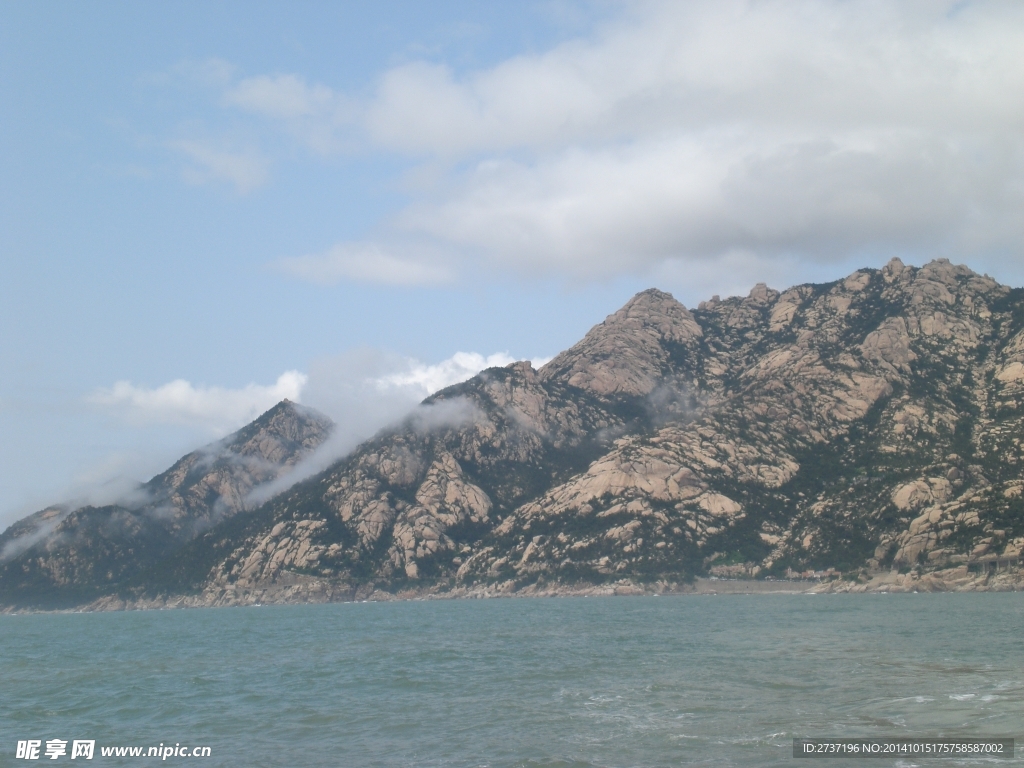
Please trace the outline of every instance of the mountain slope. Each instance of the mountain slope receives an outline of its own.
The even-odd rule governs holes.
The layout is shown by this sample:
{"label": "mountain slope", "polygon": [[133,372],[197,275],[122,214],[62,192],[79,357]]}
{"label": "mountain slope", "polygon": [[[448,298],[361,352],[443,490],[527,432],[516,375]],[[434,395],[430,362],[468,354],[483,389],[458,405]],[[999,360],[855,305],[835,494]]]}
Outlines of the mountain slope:
{"label": "mountain slope", "polygon": [[325,440],[332,426],[325,416],[285,400],[228,438],[185,456],[166,471],[139,487],[122,503],[98,507],[53,506],[19,521],[0,536],[0,603],[64,606],[91,599],[124,585],[204,531],[252,506],[246,499],[254,488],[278,477]]}
{"label": "mountain slope", "polygon": [[[894,261],[882,272],[860,272],[833,286],[803,286],[779,295],[761,287],[745,299],[705,304],[694,313],[709,343],[703,360],[707,378],[694,384],[721,397],[690,424],[670,424],[649,435],[631,435],[588,471],[523,507],[495,531],[502,540],[492,553],[478,553],[473,574],[500,572],[516,580],[568,570],[639,576],[670,575],[679,556],[695,564],[743,564],[746,571],[839,567],[847,571],[868,564],[915,563],[917,550],[888,551],[911,522],[903,488],[939,471],[950,475],[953,449],[959,411],[970,399],[965,387],[983,363],[988,341],[998,345],[997,329],[980,316],[983,297],[999,300],[1007,294],[992,282],[941,262],[913,271]],[[904,429],[910,412],[928,415],[928,439]],[[587,526],[587,535],[564,542],[566,525]]]}
{"label": "mountain slope", "polygon": [[799,286],[781,294],[759,285],[746,297],[705,303],[691,313],[663,292],[645,291],[536,373],[525,362],[485,374],[430,398],[426,411],[450,409],[453,420],[420,418],[379,437],[320,477],[268,503],[260,526],[240,538],[222,537],[217,566],[193,581],[213,603],[273,593],[284,585],[289,599],[329,594],[332,586],[375,583],[392,589],[417,584],[454,588],[485,584],[510,591],[538,584],[591,584],[609,580],[676,581],[701,572],[753,576],[832,568],[848,572],[950,567],[993,551],[1012,557],[1022,543],[1024,517],[1018,509],[1020,402],[1024,374],[1022,293],[941,260],[915,270],[894,259],[884,270],[862,270],[835,284]]}
{"label": "mountain slope", "polygon": [[[704,302],[691,312],[662,291],[644,291],[537,372],[526,361],[488,371],[431,397],[403,423],[384,431],[326,470],[251,511],[226,519],[189,540],[181,549],[123,583],[119,598],[142,604],[232,604],[242,602],[346,599],[376,589],[450,592],[548,590],[606,583],[678,583],[700,574],[755,578],[834,568],[855,581],[885,577],[892,588],[980,588],[990,584],[987,573],[968,575],[967,565],[1015,561],[1024,545],[1024,510],[1021,439],[1024,435],[1024,293],[941,259],[917,269],[894,259],[883,270],[860,270],[834,284],[797,286],[781,293],[758,284],[747,296]],[[991,583],[1022,586],[1018,575]]]}

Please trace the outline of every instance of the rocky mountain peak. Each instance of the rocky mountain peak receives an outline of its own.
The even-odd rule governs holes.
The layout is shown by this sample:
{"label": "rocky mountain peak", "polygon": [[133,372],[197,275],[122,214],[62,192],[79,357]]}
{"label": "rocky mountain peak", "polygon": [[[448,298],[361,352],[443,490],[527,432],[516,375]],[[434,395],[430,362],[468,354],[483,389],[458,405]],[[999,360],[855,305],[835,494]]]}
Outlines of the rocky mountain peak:
{"label": "rocky mountain peak", "polygon": [[212,492],[216,494],[221,511],[233,514],[246,506],[245,496],[257,485],[273,480],[325,441],[333,427],[333,422],[322,413],[287,400],[283,400],[249,424],[223,440],[186,455],[165,472],[155,477],[144,486],[153,497],[178,509],[193,514],[206,507]]}
{"label": "rocky mountain peak", "polygon": [[255,457],[278,465],[289,466],[310,450],[322,443],[333,427],[333,422],[326,416],[312,409],[285,399],[230,437],[225,442],[225,448],[238,455]]}
{"label": "rocky mountain peak", "polygon": [[68,505],[48,508],[16,524],[0,536],[0,588],[25,589],[28,584],[42,600],[59,599],[61,588],[71,584],[84,595],[130,579],[158,559],[171,554],[210,527],[254,506],[249,497],[255,487],[275,479],[325,441],[334,425],[330,419],[312,409],[284,400],[232,435],[185,456],[117,503],[102,507]]}
{"label": "rocky mountain peak", "polygon": [[779,296],[779,292],[770,288],[764,283],[757,283],[751,290],[748,296],[748,300],[753,303],[761,305],[768,305],[774,303]]}
{"label": "rocky mountain peak", "polygon": [[899,257],[894,257],[882,268],[881,273],[886,283],[890,283],[900,278],[908,269]]}
{"label": "rocky mountain peak", "polygon": [[661,341],[684,343],[702,335],[702,331],[687,308],[679,302],[669,293],[652,288],[638,293],[620,309],[590,331],[585,338],[584,342],[590,338],[632,331],[641,331],[655,336]]}
{"label": "rocky mountain peak", "polygon": [[648,289],[636,295],[619,310],[591,329],[579,343],[556,357],[540,370],[542,380],[556,379],[601,396],[624,395],[642,396],[652,392],[666,373],[672,352],[680,347],[693,347],[704,333],[691,312],[669,294],[655,289]]}

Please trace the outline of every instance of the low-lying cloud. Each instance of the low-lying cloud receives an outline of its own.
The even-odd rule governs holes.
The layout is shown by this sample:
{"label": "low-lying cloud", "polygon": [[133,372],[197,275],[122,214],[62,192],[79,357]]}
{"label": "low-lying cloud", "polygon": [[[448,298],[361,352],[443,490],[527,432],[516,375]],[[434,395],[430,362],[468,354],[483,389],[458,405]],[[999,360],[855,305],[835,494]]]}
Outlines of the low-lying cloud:
{"label": "low-lying cloud", "polygon": [[134,424],[181,424],[206,428],[211,434],[224,435],[250,421],[284,399],[298,401],[308,378],[305,374],[293,370],[281,374],[275,383],[270,385],[251,384],[237,389],[219,387],[197,386],[181,378],[155,388],[139,386],[127,381],[116,382],[112,387],[98,390],[87,398],[89,403],[115,412]]}
{"label": "low-lying cloud", "polygon": [[[505,352],[484,355],[473,352],[457,352],[449,358],[433,364],[370,349],[362,349],[339,356],[314,360],[308,374],[293,370],[283,372],[272,385],[249,384],[237,389],[212,386],[197,386],[181,378],[153,388],[136,385],[129,381],[118,381],[112,387],[98,389],[86,398],[87,403],[116,414],[135,425],[172,424],[203,427],[211,434],[222,436],[241,427],[284,399],[313,406],[343,424],[372,425],[374,430],[405,413],[430,394],[470,378],[486,368],[509,365],[517,359]],[[368,425],[353,430],[365,437],[372,433]],[[534,367],[542,366],[550,358],[532,358]]]}
{"label": "low-lying cloud", "polygon": [[[248,503],[261,503],[294,484],[325,469],[379,431],[408,417],[412,418],[414,428],[427,431],[446,425],[459,425],[473,418],[473,408],[460,398],[438,404],[420,405],[421,401],[435,392],[468,379],[487,368],[508,365],[517,359],[504,352],[487,355],[471,352],[459,352],[435,365],[370,349],[361,349],[337,356],[315,360],[310,367],[308,382],[303,392],[303,402],[331,417],[336,426],[327,441],[286,475],[253,491]],[[539,367],[547,358],[537,358],[532,362]]]}
{"label": "low-lying cloud", "polygon": [[27,530],[21,535],[6,542],[0,550],[0,563],[16,557],[39,542],[49,537],[70,512],[70,508],[58,510],[52,510],[49,518],[39,522],[35,528]]}
{"label": "low-lying cloud", "polygon": [[[331,417],[336,426],[328,440],[288,474],[255,490],[251,501],[259,502],[329,466],[381,429],[412,415],[416,428],[429,429],[448,423],[462,423],[468,411],[461,405],[418,407],[423,399],[444,388],[466,380],[487,368],[508,365],[517,359],[505,352],[486,355],[473,352],[457,352],[447,359],[431,364],[369,348],[312,361],[308,373],[286,371],[271,385],[250,384],[238,389],[198,386],[181,379],[153,388],[142,387],[125,380],[91,394],[86,401],[139,427],[166,424],[190,426],[218,438],[240,428],[285,398],[311,407]],[[83,503],[110,503],[127,500],[138,487],[135,481],[127,479],[123,456],[116,456],[114,466],[103,463],[94,467],[90,478],[79,478],[73,495]],[[533,358],[534,367],[542,366],[549,358]]]}
{"label": "low-lying cloud", "polygon": [[[406,389],[412,394],[420,394],[422,399],[442,389],[467,380],[481,371],[493,367],[503,367],[517,361],[506,353],[496,353],[485,357],[478,353],[457,352],[452,357],[437,364],[430,365],[414,360],[406,361],[404,370],[378,377],[374,381],[378,390],[397,389]],[[534,358],[530,361],[534,368],[539,368],[551,358]]]}

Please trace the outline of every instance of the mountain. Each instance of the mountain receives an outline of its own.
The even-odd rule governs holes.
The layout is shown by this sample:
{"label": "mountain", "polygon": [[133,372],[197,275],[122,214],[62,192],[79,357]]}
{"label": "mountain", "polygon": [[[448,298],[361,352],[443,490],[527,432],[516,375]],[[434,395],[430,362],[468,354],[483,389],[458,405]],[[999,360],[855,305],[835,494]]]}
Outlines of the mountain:
{"label": "mountain", "polygon": [[251,490],[278,477],[317,447],[328,437],[333,424],[324,415],[285,400],[239,431],[218,442],[184,456],[169,469],[140,486],[117,505],[74,507],[69,505],[49,507],[14,524],[0,536],[0,603],[62,607],[83,603],[139,581],[140,574],[179,551],[182,546],[206,530],[254,506],[248,500]]}
{"label": "mountain", "polygon": [[[504,593],[540,594],[585,589],[679,588],[695,576],[780,578],[815,570],[842,575],[826,589],[991,589],[1024,587],[1015,568],[1024,542],[1024,479],[1021,468],[1024,409],[1024,293],[942,259],[915,269],[894,259],[881,270],[863,269],[836,283],[797,286],[781,293],[758,284],[747,297],[715,298],[690,311],[661,291],[645,290],[538,371],[525,361],[487,371],[430,397],[402,423],[387,429],[332,466],[252,510],[241,511],[192,536],[172,553],[149,563],[93,607],[133,605],[221,605],[254,602],[352,599],[373,592],[466,595]],[[26,603],[24,588],[3,580],[0,604]]]}

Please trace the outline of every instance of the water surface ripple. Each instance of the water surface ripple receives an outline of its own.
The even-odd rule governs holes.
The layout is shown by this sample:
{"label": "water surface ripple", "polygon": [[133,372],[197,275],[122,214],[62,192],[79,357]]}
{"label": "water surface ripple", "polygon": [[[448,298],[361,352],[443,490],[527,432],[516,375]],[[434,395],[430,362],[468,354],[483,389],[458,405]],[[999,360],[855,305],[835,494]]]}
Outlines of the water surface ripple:
{"label": "water surface ripple", "polygon": [[[793,760],[792,738],[812,736],[998,736],[1024,738],[1024,594],[908,595],[749,595],[404,602],[90,614],[0,616],[0,765],[31,764],[13,759],[17,739],[95,739],[98,745],[209,744],[214,756],[201,761],[169,757],[167,765],[256,766],[595,768],[865,765],[863,760]],[[1017,760],[919,760],[922,765],[1024,765]],[[100,758],[93,765],[153,765],[156,760]],[[914,765],[912,761],[870,760],[869,766]]]}

